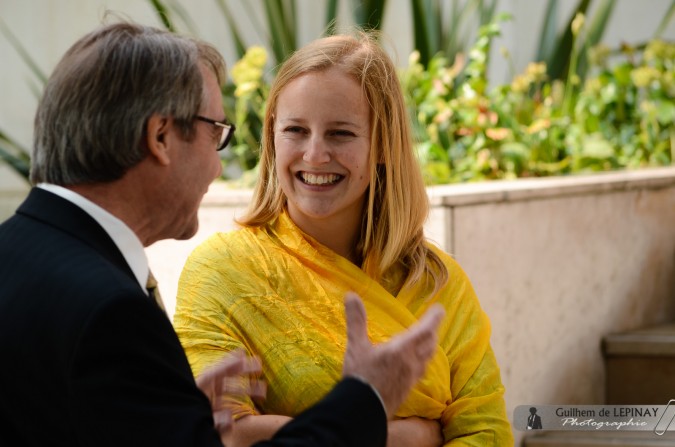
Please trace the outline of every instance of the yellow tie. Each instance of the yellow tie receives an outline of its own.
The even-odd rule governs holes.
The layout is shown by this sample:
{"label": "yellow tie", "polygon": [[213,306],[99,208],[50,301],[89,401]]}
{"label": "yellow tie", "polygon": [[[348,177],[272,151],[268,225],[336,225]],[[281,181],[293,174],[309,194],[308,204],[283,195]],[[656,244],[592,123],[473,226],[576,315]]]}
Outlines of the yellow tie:
{"label": "yellow tie", "polygon": [[159,307],[165,312],[166,312],[160,293],[158,288],[158,284],[154,276],[151,271],[149,271],[148,278],[146,284],[146,288],[151,299],[154,299]]}

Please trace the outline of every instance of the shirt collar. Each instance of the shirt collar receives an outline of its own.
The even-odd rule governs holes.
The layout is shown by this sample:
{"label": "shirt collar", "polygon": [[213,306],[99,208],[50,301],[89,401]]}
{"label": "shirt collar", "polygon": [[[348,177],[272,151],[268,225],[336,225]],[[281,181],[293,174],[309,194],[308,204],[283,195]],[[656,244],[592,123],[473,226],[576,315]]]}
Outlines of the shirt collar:
{"label": "shirt collar", "polygon": [[142,244],[134,232],[122,221],[98,205],[79,194],[69,189],[57,185],[45,183],[39,183],[37,187],[48,191],[74,204],[79,207],[92,217],[106,232],[111,238],[122,254],[133,273],[141,288],[145,291],[146,283],[149,272],[149,268],[147,258]]}

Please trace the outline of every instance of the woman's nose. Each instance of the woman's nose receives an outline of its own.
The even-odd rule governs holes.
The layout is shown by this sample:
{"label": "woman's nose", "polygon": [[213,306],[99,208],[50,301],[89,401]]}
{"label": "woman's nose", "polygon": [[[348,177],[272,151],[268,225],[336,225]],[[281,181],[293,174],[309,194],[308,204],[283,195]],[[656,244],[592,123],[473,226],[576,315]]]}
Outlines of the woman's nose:
{"label": "woman's nose", "polygon": [[323,139],[319,137],[311,137],[308,141],[302,160],[309,164],[316,165],[324,164],[329,162],[331,158],[330,150]]}

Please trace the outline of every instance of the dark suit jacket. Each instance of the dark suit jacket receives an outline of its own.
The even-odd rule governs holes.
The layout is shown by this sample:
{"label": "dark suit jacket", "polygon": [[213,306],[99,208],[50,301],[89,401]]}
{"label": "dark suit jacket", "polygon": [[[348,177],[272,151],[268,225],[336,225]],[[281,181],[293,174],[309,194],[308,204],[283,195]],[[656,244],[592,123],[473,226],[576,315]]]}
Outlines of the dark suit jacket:
{"label": "dark suit jacket", "polygon": [[[197,388],[184,352],[167,317],[141,289],[121,254],[107,234],[94,219],[77,206],[45,190],[33,189],[15,215],[0,226],[0,445],[15,446],[221,446],[219,437],[214,429],[209,400]],[[381,404],[370,388],[356,380],[348,379],[339,384],[328,397],[313,409],[298,417],[262,446],[377,446],[386,444],[386,420]]]}

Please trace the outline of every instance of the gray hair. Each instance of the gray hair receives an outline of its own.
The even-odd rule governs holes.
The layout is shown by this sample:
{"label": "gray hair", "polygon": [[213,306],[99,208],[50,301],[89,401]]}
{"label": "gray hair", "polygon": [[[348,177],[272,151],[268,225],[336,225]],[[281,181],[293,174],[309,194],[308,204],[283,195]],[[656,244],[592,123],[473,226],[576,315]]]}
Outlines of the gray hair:
{"label": "gray hair", "polygon": [[214,47],[202,41],[155,28],[129,23],[117,23],[104,26],[84,36],[69,49],[56,67],[47,84],[36,114],[31,179],[33,183],[45,182],[66,186],[86,183],[109,182],[121,178],[128,170],[146,157],[147,148],[143,139],[148,119],[154,114],[172,117],[182,136],[189,141],[194,137],[193,118],[199,111],[204,100],[204,85],[199,66],[200,62],[213,71],[222,86],[225,75],[225,65],[221,55]]}

